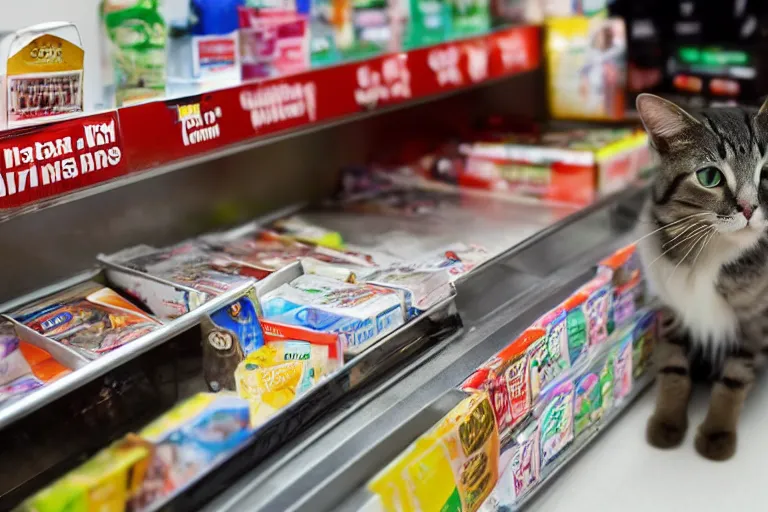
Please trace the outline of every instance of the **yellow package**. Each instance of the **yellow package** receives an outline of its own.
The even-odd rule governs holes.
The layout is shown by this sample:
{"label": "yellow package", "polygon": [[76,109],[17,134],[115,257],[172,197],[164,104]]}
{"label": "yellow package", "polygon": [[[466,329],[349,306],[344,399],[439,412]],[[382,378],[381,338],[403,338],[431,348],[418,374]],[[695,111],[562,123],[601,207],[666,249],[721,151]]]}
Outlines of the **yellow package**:
{"label": "yellow package", "polygon": [[492,409],[487,394],[483,392],[471,396],[461,402],[432,429],[420,437],[402,454],[368,483],[368,490],[378,495],[385,510],[389,512],[459,512],[474,511],[478,509],[495,485],[498,475],[499,439]]}
{"label": "yellow package", "polygon": [[123,512],[129,499],[139,491],[148,467],[152,452],[152,445],[137,436],[129,435],[100,452],[85,463],[24,502],[17,510],[21,511],[50,512]]}
{"label": "yellow package", "polygon": [[235,372],[236,389],[239,396],[249,401],[251,426],[255,427],[265,422],[281,409],[293,401],[295,397],[309,389],[314,383],[312,376],[313,371],[309,363],[312,351],[309,343],[283,342],[263,346],[251,354],[239,364]]}

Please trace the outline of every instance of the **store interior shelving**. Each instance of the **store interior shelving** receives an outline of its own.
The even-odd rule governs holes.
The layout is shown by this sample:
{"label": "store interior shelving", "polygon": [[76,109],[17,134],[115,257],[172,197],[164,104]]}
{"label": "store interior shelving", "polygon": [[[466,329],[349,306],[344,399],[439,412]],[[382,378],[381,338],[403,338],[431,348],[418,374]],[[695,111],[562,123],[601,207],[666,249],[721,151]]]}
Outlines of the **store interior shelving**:
{"label": "store interior shelving", "polygon": [[[458,241],[486,248],[489,260],[455,282],[455,293],[366,349],[255,430],[252,436],[185,488],[153,506],[177,510],[335,510],[371,476],[456,403],[455,385],[528,325],[586,281],[596,262],[628,241],[645,190],[636,188],[608,196],[588,207],[515,198],[446,186],[430,189],[449,207],[428,218],[357,214],[342,215],[321,205],[338,190],[341,169],[387,157],[390,148],[407,148],[415,141],[443,140],[465,132],[479,120],[495,116],[545,120],[540,26],[521,25],[427,47],[258,82],[245,83],[189,97],[159,100],[0,134],[0,248],[4,250],[0,313],[9,314],[20,306],[85,278],[111,285],[101,257],[141,243],[161,248],[194,237],[252,223],[265,223],[298,210],[306,220],[340,232],[352,246],[368,248],[395,247],[403,261],[416,259]],[[249,281],[166,323],[151,334],[86,364],[40,391],[0,409],[0,510],[6,510],[65,475],[111,443],[140,428],[181,401],[210,387],[203,377],[202,321],[255,285]],[[78,158],[103,150],[116,160],[107,167],[43,186],[41,181],[23,181],[14,159],[27,148],[62,140],[74,141]],[[68,154],[27,162],[42,167]]]}
{"label": "store interior shelving", "polygon": [[556,224],[503,253],[493,262],[466,277],[457,287],[457,308],[463,322],[463,329],[379,381],[364,397],[351,397],[332,420],[315,426],[285,445],[267,460],[239,477],[224,465],[208,481],[177,501],[180,510],[193,505],[198,497],[210,492],[222,492],[204,508],[211,511],[262,510],[309,511],[360,510],[359,491],[369,479],[460,401],[463,395],[454,390],[478,365],[505,346],[540,316],[563,300],[591,277],[595,262],[632,241],[645,188],[636,188],[611,197]]}

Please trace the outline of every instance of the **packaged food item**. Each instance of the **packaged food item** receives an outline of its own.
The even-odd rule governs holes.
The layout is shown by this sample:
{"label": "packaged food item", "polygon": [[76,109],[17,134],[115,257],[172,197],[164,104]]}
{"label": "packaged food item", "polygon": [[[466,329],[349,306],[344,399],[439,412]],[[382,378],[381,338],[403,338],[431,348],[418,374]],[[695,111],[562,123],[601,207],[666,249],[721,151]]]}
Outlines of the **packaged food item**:
{"label": "packaged food item", "polygon": [[192,311],[211,298],[253,281],[249,277],[230,274],[218,270],[214,265],[215,255],[201,244],[194,242],[188,242],[160,250],[146,245],[139,245],[108,256],[101,256],[100,260],[108,265],[107,276],[110,281],[147,306],[151,311],[162,319],[172,319]]}
{"label": "packaged food item", "polygon": [[531,399],[535,401],[542,390],[555,380],[570,367],[568,347],[568,336],[566,323],[567,313],[563,308],[559,307],[540,318],[533,326],[546,330],[546,336],[541,338],[530,347],[529,352]]}
{"label": "packaged food item", "polygon": [[538,412],[541,449],[541,464],[543,468],[552,463],[558,456],[571,442],[574,436],[573,424],[574,420],[574,385],[572,380],[566,379],[543,395],[541,399],[541,413]]}
{"label": "packaged food item", "polygon": [[210,238],[205,241],[213,246],[215,252],[212,262],[214,267],[226,273],[237,274],[263,279],[275,272],[313,253],[313,246],[267,231],[260,231],[252,235],[241,236],[233,239],[224,239]]}
{"label": "packaged food item", "polygon": [[31,497],[15,510],[19,512],[66,512],[119,511],[127,510],[127,505],[139,491],[139,487],[144,479],[153,451],[152,445],[137,436],[130,434],[94,456],[86,462],[49,486]]}
{"label": "packaged food item", "polygon": [[265,422],[290,403],[298,396],[306,392],[320,379],[329,359],[327,346],[298,341],[281,341],[270,343],[249,355],[238,367],[235,374],[238,395],[249,402],[251,426],[255,428]]}
{"label": "packaged food item", "polygon": [[465,2],[457,0],[450,0],[449,3],[451,11],[451,23],[450,34],[452,38],[463,37],[471,35],[485,33],[490,29],[491,22],[490,7],[490,0],[473,0],[469,2]]}
{"label": "packaged food item", "polygon": [[146,510],[154,507],[173,496],[182,492],[245,442],[252,433],[249,423],[247,402],[230,393],[199,393],[179,404],[139,432],[139,437],[152,444],[152,454],[140,487],[129,504],[129,508],[135,510]]}
{"label": "packaged food item", "polygon": [[636,316],[636,321],[632,327],[633,347],[632,365],[634,378],[637,379],[647,372],[651,364],[651,355],[658,339],[658,312],[653,309],[646,309],[638,312]]}
{"label": "packaged food item", "polygon": [[455,183],[461,186],[514,194],[542,200],[584,205],[593,202],[598,196],[618,191],[637,178],[652,163],[647,147],[647,135],[639,129],[621,128],[591,128],[561,129],[536,126],[527,131],[493,128],[458,146],[453,171],[437,179]]}
{"label": "packaged food item", "polygon": [[291,216],[276,221],[269,227],[280,234],[299,241],[340,250],[344,247],[343,239],[340,233],[326,229],[310,223],[298,216]]}
{"label": "packaged food item", "polygon": [[566,311],[566,325],[568,344],[568,350],[570,366],[575,366],[588,353],[588,320],[584,310],[584,305],[586,301],[586,295],[577,293],[568,298],[561,306]]}
{"label": "packaged food item", "polygon": [[575,378],[574,403],[574,420],[573,424],[574,436],[578,437],[591,426],[600,420],[613,405],[614,401],[615,376],[616,370],[613,358],[603,355],[590,365],[591,366]]}
{"label": "packaged food item", "polygon": [[327,347],[328,360],[324,369],[316,376],[319,378],[332,373],[343,366],[343,348],[338,334],[334,333],[326,333],[291,325],[283,324],[266,319],[262,319],[261,323],[265,339],[265,344],[269,345],[273,343],[277,343],[289,341],[301,341],[320,346]]}
{"label": "packaged food item", "polygon": [[477,510],[490,493],[498,478],[499,439],[489,399],[487,393],[477,393],[466,398],[434,427],[415,441],[407,450],[367,483],[368,490],[378,498],[381,509],[388,512],[407,510],[459,510],[473,512]]}
{"label": "packaged food item", "polygon": [[165,96],[167,59],[166,54],[167,30],[165,20],[161,12],[159,0],[102,0],[100,11],[106,34],[108,38],[107,42],[115,75],[116,93],[116,105],[121,106]]}
{"label": "packaged food item", "polygon": [[526,426],[522,427],[516,436],[516,442],[502,449],[499,460],[500,474],[498,481],[491,494],[480,508],[478,512],[498,512],[508,510],[515,510],[520,499],[524,497],[540,481],[540,462],[539,431],[537,422],[531,422]]}
{"label": "packaged food item", "polygon": [[8,34],[0,42],[0,129],[13,128],[33,124],[46,123],[82,113],[83,107],[84,52],[78,29],[70,22],[53,22],[33,26]]}
{"label": "packaged food item", "polygon": [[445,247],[417,262],[418,268],[426,270],[431,269],[444,269],[448,271],[452,281],[455,281],[489,259],[491,255],[486,249],[480,246],[472,244],[456,243]]}
{"label": "packaged food item", "polygon": [[391,290],[369,285],[355,285],[320,276],[303,275],[293,281],[283,285],[263,296],[262,303],[265,318],[275,322],[308,328],[316,331],[338,333],[346,352],[358,352],[404,324],[405,316],[402,304],[397,294]]}
{"label": "packaged food item", "polygon": [[620,340],[611,350],[609,354],[609,363],[613,362],[615,379],[615,399],[619,401],[625,398],[631,393],[633,384],[633,333],[631,329],[627,329],[623,334],[620,334]]}
{"label": "packaged food item", "polygon": [[10,314],[13,318],[45,336],[75,349],[86,357],[91,359],[135,340],[159,328],[161,324],[112,290],[94,282],[86,282],[40,300]]}
{"label": "packaged food item", "polygon": [[403,45],[405,49],[417,48],[441,43],[450,37],[452,6],[447,0],[408,0],[408,13]]}
{"label": "packaged food item", "polygon": [[608,328],[609,332],[613,332],[626,326],[634,320],[636,312],[645,305],[645,282],[643,278],[641,264],[634,244],[619,250],[601,262],[598,268],[598,272],[609,272],[611,276],[611,282],[613,289]]}
{"label": "packaged food item", "polygon": [[485,363],[459,386],[467,392],[478,391],[486,391],[490,398],[498,427],[501,444],[506,445],[510,440],[514,429],[531,411],[532,402],[531,397],[529,365],[530,348],[542,340],[546,340],[546,331],[539,328],[529,328],[508,346]]}
{"label": "packaged food item", "polygon": [[211,391],[219,391],[223,389],[235,390],[235,370],[244,358],[264,345],[264,335],[259,319],[261,312],[255,289],[251,288],[246,293],[230,304],[206,316],[201,322],[201,328],[203,339],[203,375]]}
{"label": "packaged food item", "polygon": [[332,65],[338,63],[342,58],[339,48],[350,45],[348,41],[354,37],[354,32],[352,24],[352,3],[348,0],[312,0],[310,10],[310,58],[312,67],[318,67]]}
{"label": "packaged food item", "polygon": [[309,69],[310,64],[308,47],[309,43],[309,25],[307,17],[291,9],[275,8],[258,9],[246,6],[238,6],[242,56],[242,76],[243,80],[254,79],[263,79],[272,77],[289,76]]}
{"label": "packaged food item", "polygon": [[611,272],[603,271],[598,273],[595,277],[579,289],[576,294],[580,294],[585,296],[583,307],[587,319],[588,337],[589,350],[594,350],[604,344],[608,339],[608,334],[609,314],[612,296],[611,279]]}
{"label": "packaged food item", "polygon": [[625,89],[626,83],[626,37],[624,21],[620,18],[614,18],[573,16],[565,18],[555,18],[547,20],[545,51],[548,57],[548,96],[551,115],[556,118],[600,120],[618,120],[623,118],[626,105]]}
{"label": "packaged food item", "polygon": [[189,0],[189,13],[187,19],[177,20],[169,23],[168,91],[170,96],[182,96],[195,94],[218,87],[219,88],[239,84],[241,77],[240,53],[238,31],[239,26],[237,6],[242,5],[243,0]]}
{"label": "packaged food item", "polygon": [[56,361],[48,352],[20,339],[13,324],[8,321],[0,321],[0,406],[21,397],[70,372],[70,369]]}
{"label": "packaged food item", "polygon": [[453,294],[453,288],[448,270],[436,269],[425,270],[416,265],[401,265],[376,271],[365,278],[367,283],[395,290],[401,296],[408,319],[414,317],[424,312]]}

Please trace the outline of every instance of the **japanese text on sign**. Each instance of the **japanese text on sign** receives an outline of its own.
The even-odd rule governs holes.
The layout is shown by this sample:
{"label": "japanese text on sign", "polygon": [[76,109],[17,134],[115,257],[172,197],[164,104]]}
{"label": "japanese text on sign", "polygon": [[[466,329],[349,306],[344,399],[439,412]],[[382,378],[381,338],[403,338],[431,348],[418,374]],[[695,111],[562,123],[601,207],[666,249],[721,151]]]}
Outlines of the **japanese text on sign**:
{"label": "japanese text on sign", "polygon": [[381,71],[377,70],[370,64],[361,65],[357,70],[356,76],[357,80],[357,86],[354,93],[357,104],[364,107],[373,108],[379,104],[394,100],[411,98],[411,78],[407,60],[407,54],[400,54],[382,60]]}
{"label": "japanese text on sign", "polygon": [[306,119],[310,122],[314,122],[317,117],[317,110],[316,87],[314,82],[269,85],[253,89],[243,90],[240,94],[240,104],[243,109],[250,112],[252,126],[256,130],[285,122]]}
{"label": "japanese text on sign", "polygon": [[111,168],[116,166],[122,161],[122,152],[117,140],[115,119],[100,123],[83,123],[82,128],[82,137],[64,135],[50,140],[38,141],[3,148],[3,170],[0,182],[0,197],[5,197],[40,187],[46,187],[87,174]]}

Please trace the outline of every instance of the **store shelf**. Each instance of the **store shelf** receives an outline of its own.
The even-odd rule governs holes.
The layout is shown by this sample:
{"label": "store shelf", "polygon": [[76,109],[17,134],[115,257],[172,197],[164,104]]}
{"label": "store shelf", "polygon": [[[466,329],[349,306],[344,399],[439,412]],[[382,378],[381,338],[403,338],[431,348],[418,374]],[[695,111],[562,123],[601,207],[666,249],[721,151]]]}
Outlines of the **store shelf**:
{"label": "store shelf", "polygon": [[427,99],[433,96],[460,90],[537,68],[540,62],[539,31],[538,26],[519,26],[500,30],[493,33],[439,45],[306,72],[293,76],[246,84],[185,98],[153,102],[85,116],[48,125],[0,133],[0,218],[6,219],[24,211],[49,204],[55,198],[81,196],[97,192],[99,188],[115,186],[243,150],[268,141],[274,135],[354,118],[356,114]]}
{"label": "store shelf", "polygon": [[[5,427],[81,387],[159,345],[177,336],[183,332],[199,324],[202,318],[231,303],[248,291],[255,283],[247,282],[212,299],[191,312],[181,316],[147,335],[87,363],[66,375],[12,403],[0,407],[0,429]],[[19,305],[30,303],[42,297],[65,289],[79,283],[98,278],[101,271],[95,270],[75,277],[0,307],[1,312],[10,312]]]}
{"label": "store shelf", "polygon": [[[608,198],[577,216],[566,219],[545,232],[511,249],[458,284],[457,306],[464,325],[463,330],[392,372],[363,397],[348,397],[341,414],[293,439],[288,439],[282,448],[262,463],[253,458],[247,472],[244,461],[234,467],[225,463],[202,484],[171,504],[179,510],[197,508],[211,497],[204,511],[337,510],[379,470],[433,424],[462,397],[450,391],[483,362],[501,349],[544,313],[558,304],[594,275],[594,263],[632,240],[645,189],[633,189]],[[543,261],[539,267],[530,266],[532,261]]]}

